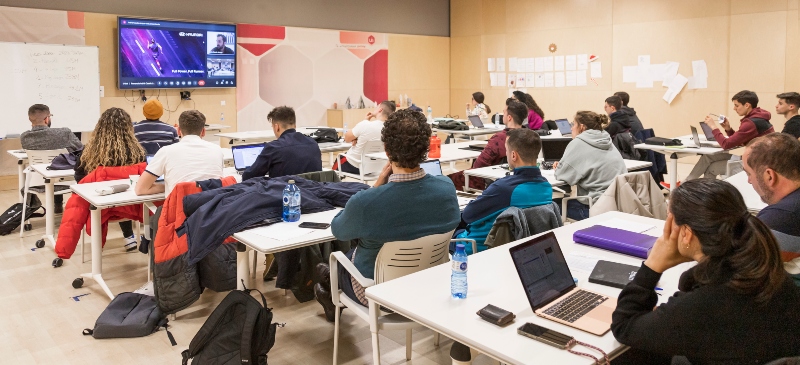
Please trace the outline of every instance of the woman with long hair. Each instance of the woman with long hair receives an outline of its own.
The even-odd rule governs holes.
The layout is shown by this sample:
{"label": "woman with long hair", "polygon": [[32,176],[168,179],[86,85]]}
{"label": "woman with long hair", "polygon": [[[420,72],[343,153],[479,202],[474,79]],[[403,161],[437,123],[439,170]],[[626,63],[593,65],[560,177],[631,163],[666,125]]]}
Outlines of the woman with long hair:
{"label": "woman with long hair", "polygon": [[[100,166],[110,167],[115,166],[128,166],[146,161],[146,154],[135,136],[132,121],[130,115],[122,109],[113,107],[106,110],[99,119],[90,141],[85,147],[78,161],[75,171],[75,180],[79,182],[88,174]],[[136,238],[134,234],[131,221],[123,221],[119,223],[126,241],[125,250],[132,251],[136,249]]]}
{"label": "woman with long hair", "polygon": [[484,104],[485,97],[482,92],[476,92],[472,94],[472,98],[470,102],[466,104],[466,112],[467,116],[476,115],[483,119],[488,118],[489,113],[491,113],[491,110],[489,106]]}
{"label": "woman with long hair", "polygon": [[[794,285],[783,268],[778,244],[768,227],[749,213],[740,192],[728,182],[711,179],[700,179],[685,182],[671,193],[669,214],[663,232],[633,280],[621,291],[611,328],[618,342],[631,346],[639,356],[647,356],[648,363],[656,363],[660,353],[663,363],[669,364],[673,356],[685,356],[693,364],[763,364],[779,358],[800,355],[800,312],[796,309],[800,300],[800,288]],[[655,288],[663,272],[683,262],[697,262],[695,266],[683,273],[679,282],[679,291],[666,303],[656,307],[658,300]]]}
{"label": "woman with long hair", "polygon": [[526,127],[530,129],[535,130],[541,129],[543,123],[544,113],[538,105],[530,94],[522,92],[517,90],[513,92],[513,98],[525,104],[528,109],[528,122]]}

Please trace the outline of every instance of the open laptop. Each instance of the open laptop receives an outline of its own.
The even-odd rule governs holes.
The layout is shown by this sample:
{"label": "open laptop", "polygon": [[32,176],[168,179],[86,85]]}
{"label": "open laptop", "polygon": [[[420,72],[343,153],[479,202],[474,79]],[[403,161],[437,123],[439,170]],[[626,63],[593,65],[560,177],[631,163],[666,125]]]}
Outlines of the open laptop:
{"label": "open laptop", "polygon": [[[146,155],[146,161],[148,165],[149,165],[151,161],[154,156],[155,155]],[[163,182],[164,180],[164,175],[161,175],[163,176],[158,177],[156,181],[157,182]]]}
{"label": "open laptop", "polygon": [[231,147],[232,151],[234,166],[236,171],[240,174],[252,165],[265,146],[265,143],[258,143],[260,144],[239,145]]}
{"label": "open laptop", "polygon": [[697,148],[705,147],[718,148],[721,146],[715,141],[714,142],[702,141],[700,137],[697,130],[694,126],[690,126],[692,134],[692,138]]}
{"label": "open laptop", "polygon": [[545,162],[555,162],[561,160],[566,149],[568,144],[573,140],[569,138],[548,138],[546,139],[541,139],[542,147],[542,156]]}
{"label": "open laptop", "polygon": [[704,136],[705,134],[706,141],[715,141],[715,139],[712,128],[706,123],[704,122],[699,122],[700,125],[702,130],[704,131]]}
{"label": "open laptop", "polygon": [[571,126],[568,120],[566,119],[558,119],[554,121],[558,127],[559,131],[562,135],[567,136],[571,135]]}
{"label": "open laptop", "polygon": [[439,159],[433,160],[428,160],[421,163],[420,166],[427,174],[434,176],[442,176],[443,174]]}
{"label": "open laptop", "polygon": [[509,249],[510,253],[529,302],[535,314],[541,317],[579,329],[599,336],[609,331],[613,312],[617,303],[616,298],[583,289],[577,288],[564,256],[553,232],[549,232]]}
{"label": "open laptop", "polygon": [[485,127],[482,121],[478,115],[471,115],[467,117],[470,123],[471,123],[473,127],[477,129],[481,129]]}

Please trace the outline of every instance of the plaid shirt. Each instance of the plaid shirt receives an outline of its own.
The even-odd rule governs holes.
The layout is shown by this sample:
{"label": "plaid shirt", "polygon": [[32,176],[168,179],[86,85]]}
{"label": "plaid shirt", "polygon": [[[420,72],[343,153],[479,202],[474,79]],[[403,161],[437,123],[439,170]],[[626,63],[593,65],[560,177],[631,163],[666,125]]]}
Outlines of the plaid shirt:
{"label": "plaid shirt", "polygon": [[406,174],[393,174],[389,176],[389,182],[404,182],[417,180],[423,178],[426,174],[425,170],[421,168],[415,172]]}

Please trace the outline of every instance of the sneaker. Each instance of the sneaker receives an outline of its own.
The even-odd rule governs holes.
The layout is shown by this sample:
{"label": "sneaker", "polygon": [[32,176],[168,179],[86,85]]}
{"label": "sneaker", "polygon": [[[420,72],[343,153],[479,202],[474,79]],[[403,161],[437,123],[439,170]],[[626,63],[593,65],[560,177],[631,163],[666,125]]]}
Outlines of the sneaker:
{"label": "sneaker", "polygon": [[125,237],[125,241],[126,241],[125,245],[124,245],[126,252],[131,252],[137,250],[137,241],[135,235],[133,235],[129,237]]}

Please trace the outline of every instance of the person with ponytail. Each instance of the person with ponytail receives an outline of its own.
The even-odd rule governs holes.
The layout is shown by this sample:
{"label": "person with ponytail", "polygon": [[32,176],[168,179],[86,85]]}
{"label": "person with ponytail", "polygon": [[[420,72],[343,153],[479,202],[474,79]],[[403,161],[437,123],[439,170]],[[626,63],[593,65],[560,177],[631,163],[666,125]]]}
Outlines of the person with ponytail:
{"label": "person with ponytail", "polygon": [[522,92],[517,90],[513,92],[513,98],[525,104],[528,109],[527,121],[523,126],[532,130],[537,130],[542,128],[543,123],[544,113],[538,105],[530,94]]}
{"label": "person with ponytail", "polygon": [[476,92],[472,94],[472,98],[470,102],[466,104],[466,112],[467,116],[474,115],[478,115],[481,119],[485,119],[489,117],[489,113],[491,113],[491,110],[489,106],[484,104],[485,97],[482,92]]}
{"label": "person with ponytail", "polygon": [[[618,363],[643,363],[636,357],[646,358],[650,364],[661,363],[670,364],[673,356],[685,357],[692,364],[762,364],[780,358],[800,355],[800,312],[796,308],[800,302],[800,288],[796,287],[783,269],[778,244],[767,226],[749,213],[741,195],[735,187],[724,181],[709,179],[698,179],[686,182],[671,192],[669,212],[662,234],[631,282],[620,292],[617,307],[612,316],[612,332],[620,343],[630,346],[632,350],[620,357]],[[685,262],[697,263],[681,275],[677,293],[664,304],[656,307],[658,300],[656,286],[663,272]]]}
{"label": "person with ponytail", "polygon": [[617,176],[627,173],[627,169],[621,155],[612,143],[611,136],[604,130],[609,121],[607,116],[588,111],[579,111],[573,119],[571,135],[573,139],[568,145],[561,160],[553,165],[556,179],[566,182],[569,186],[576,185],[578,196],[589,196],[588,199],[568,200],[567,217],[574,220],[582,220],[589,217],[589,199],[593,202],[603,194]]}

